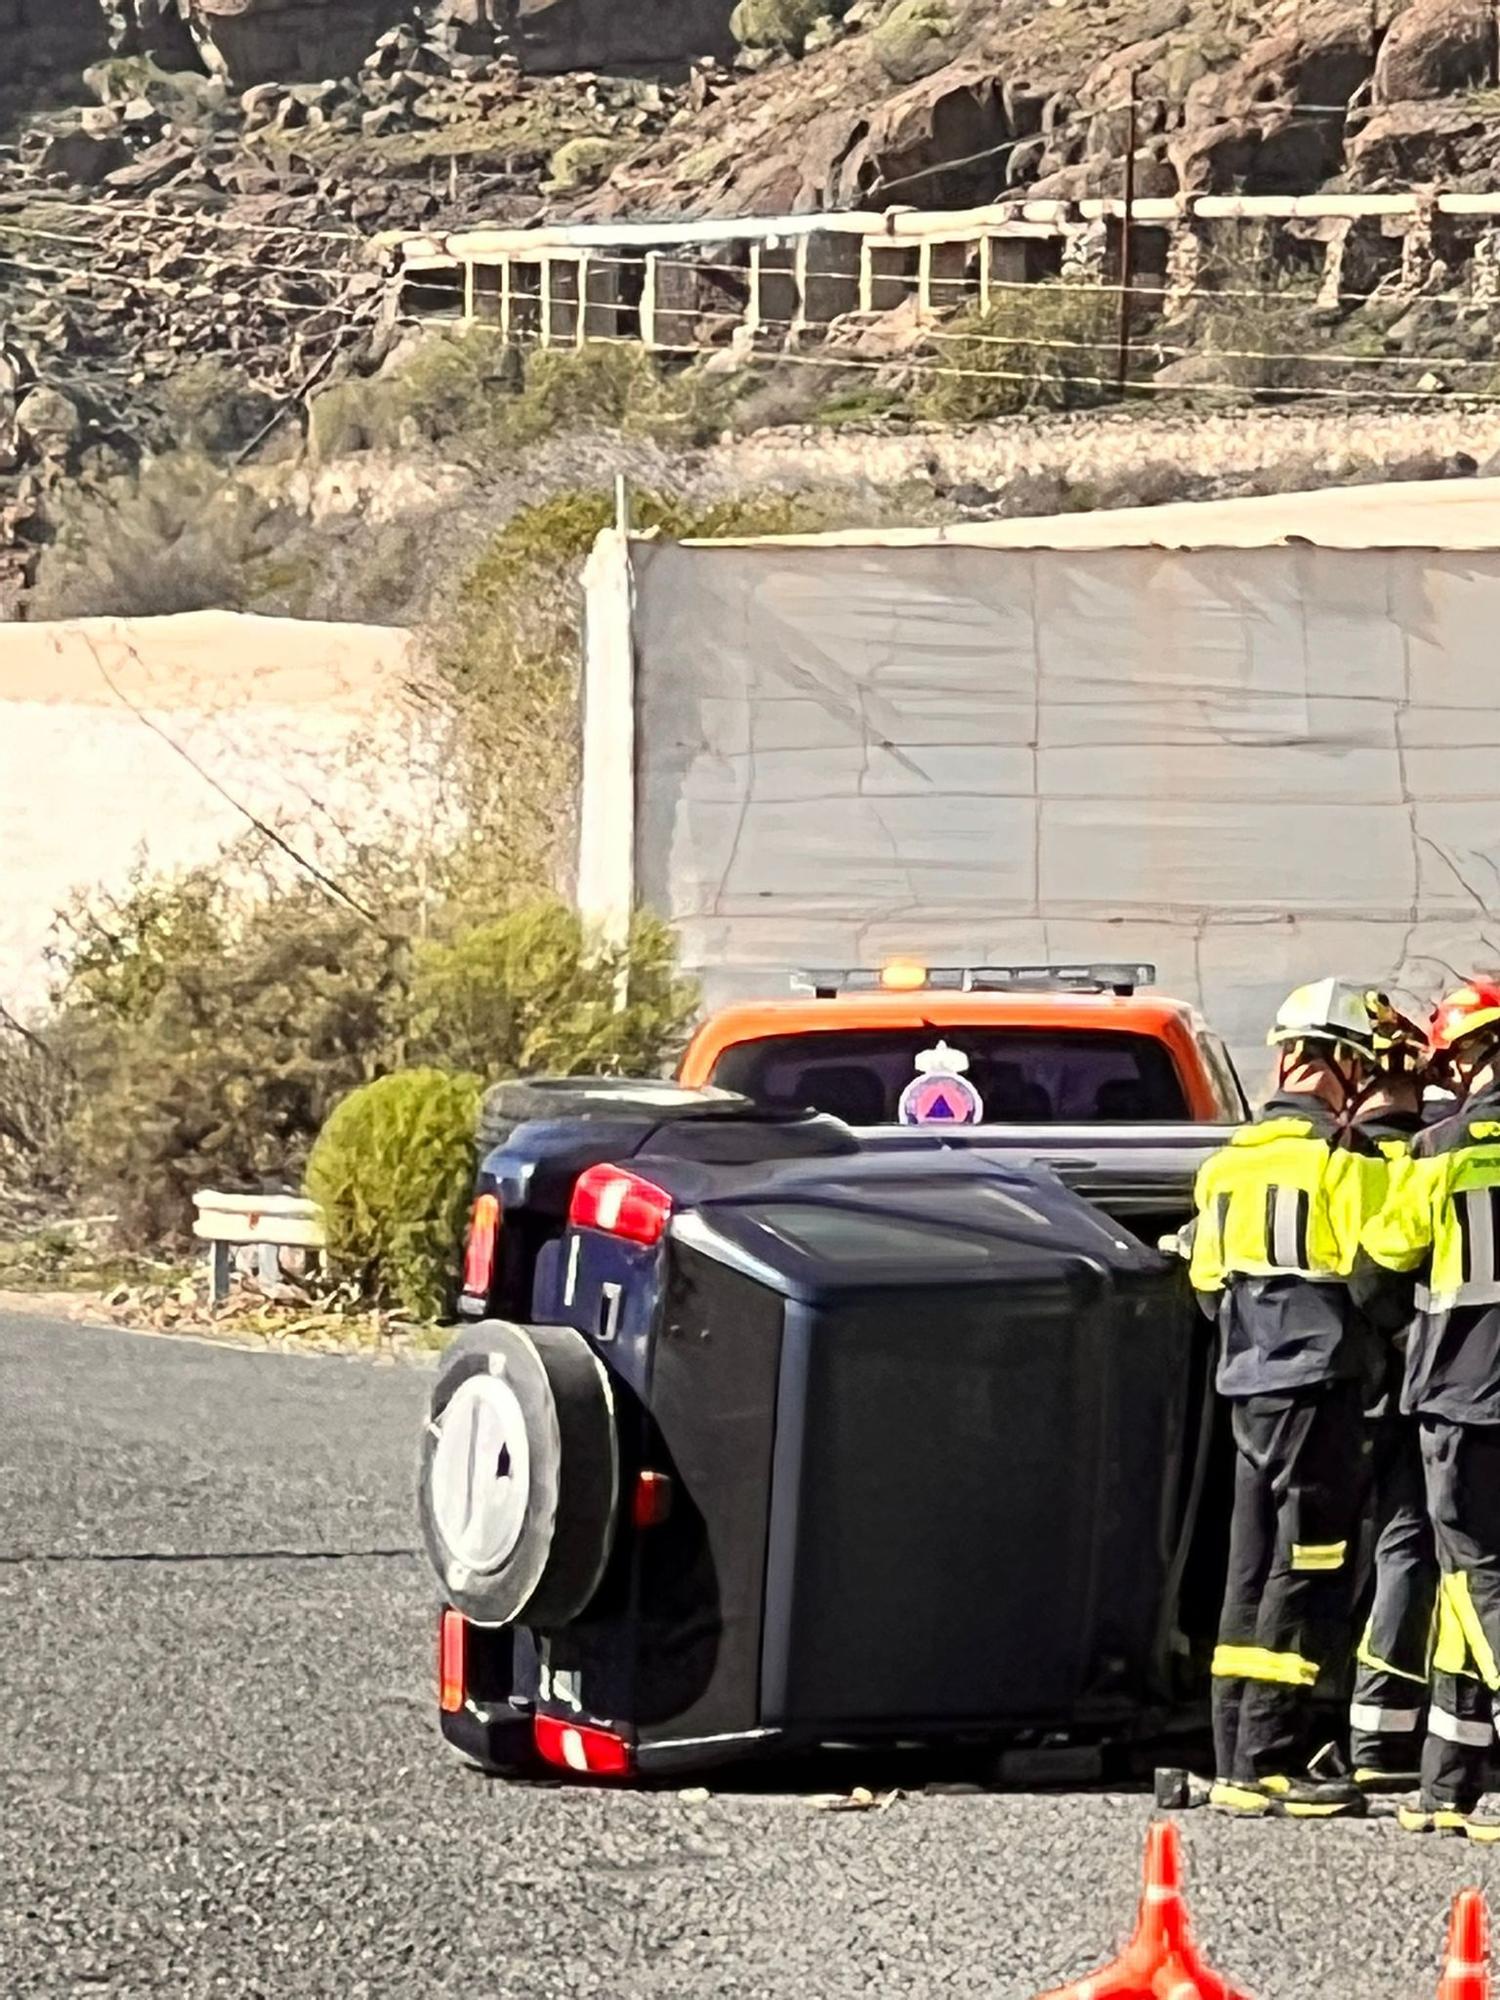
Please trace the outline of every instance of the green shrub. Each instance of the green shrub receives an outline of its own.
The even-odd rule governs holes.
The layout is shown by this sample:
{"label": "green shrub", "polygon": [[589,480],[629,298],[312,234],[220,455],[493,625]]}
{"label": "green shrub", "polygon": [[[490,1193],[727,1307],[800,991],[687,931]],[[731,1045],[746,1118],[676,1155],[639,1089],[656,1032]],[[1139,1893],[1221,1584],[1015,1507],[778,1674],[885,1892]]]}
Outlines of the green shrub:
{"label": "green shrub", "polygon": [[1000,292],[988,308],[967,313],[946,324],[934,343],[936,353],[913,398],[914,409],[926,420],[949,423],[976,422],[1033,408],[1065,409],[1093,404],[1112,396],[1117,309],[1109,293],[1088,287],[1049,282]]}
{"label": "green shrub", "polygon": [[201,453],[171,450],[134,472],[91,483],[66,483],[49,501],[49,515],[58,523],[56,540],[44,550],[29,608],[32,616],[45,619],[108,615],[124,617],[174,613],[205,608],[244,609],[246,572],[255,561],[273,552],[301,523],[292,506],[266,497],[247,481],[232,479]]}
{"label": "green shrub", "polygon": [[64,1192],[70,1173],[64,1136],[76,1102],[73,1075],[44,1032],[33,1029],[0,1007],[0,1213],[7,1197],[42,1197]]}
{"label": "green shrub", "polygon": [[732,387],[698,368],[668,369],[643,348],[622,342],[592,342],[578,348],[546,348],[528,352],[507,343],[496,329],[479,326],[429,336],[410,352],[396,373],[378,380],[334,384],[313,400],[309,421],[309,450],[321,462],[346,451],[399,446],[412,430],[434,443],[461,437],[472,451],[511,453],[558,433],[600,427],[687,445],[703,443],[723,429]]}
{"label": "green shrub", "polygon": [[169,378],[162,390],[163,413],[171,435],[186,447],[219,459],[247,444],[259,433],[277,408],[273,398],[248,382],[242,369],[218,356],[203,356]]}
{"label": "green shrub", "polygon": [[954,31],[953,14],[946,0],[900,0],[873,31],[872,42],[876,57],[889,79],[900,84],[912,83],[947,63],[951,55],[950,40]]}
{"label": "green shrub", "polygon": [[[432,662],[454,703],[452,780],[473,828],[472,908],[494,907],[522,894],[551,887],[570,858],[575,836],[572,808],[578,777],[579,573],[597,535],[615,519],[614,496],[599,490],[564,493],[519,510],[490,543],[457,588],[452,614],[428,636]],[[793,495],[771,493],[733,498],[695,509],[670,497],[643,491],[632,495],[633,523],[677,537],[787,533],[833,525],[828,507]],[[495,885],[486,873],[485,856],[502,859],[506,881]]]}
{"label": "green shrub", "polygon": [[81,1191],[118,1215],[121,1240],[137,1244],[185,1237],[192,1219],[192,1192],[206,1184],[246,1190],[297,1183],[310,1146],[335,1100],[389,1065],[396,1058],[405,946],[304,876],[252,899],[227,887],[228,867],[217,863],[176,881],[139,879],[119,898],[97,896],[71,913],[72,934],[59,959],[59,984],[47,1040],[73,1071],[77,1102],[67,1132]]}
{"label": "green shrub", "polygon": [[730,21],[731,32],[744,47],[782,50],[800,55],[807,36],[820,20],[827,19],[834,10],[829,0],[738,0]]}
{"label": "green shrub", "polygon": [[[1273,238],[1266,229],[1232,233],[1232,249],[1215,257],[1200,276],[1200,295],[1170,336],[1174,344],[1195,350],[1189,357],[1211,383],[1264,392],[1292,390],[1299,387],[1338,387],[1345,372],[1302,359],[1308,352],[1330,344],[1329,328],[1313,321],[1319,283],[1309,270],[1290,268],[1273,256]],[[1348,372],[1356,384],[1373,380],[1373,370],[1356,368]],[[1347,353],[1352,345],[1342,338],[1337,344]]]}
{"label": "green shrub", "polygon": [[569,139],[554,152],[549,163],[549,177],[556,191],[571,191],[594,184],[604,178],[610,168],[631,149],[627,140],[599,135]]}
{"label": "green shrub", "polygon": [[478,1077],[422,1068],[393,1073],[355,1090],[336,1106],[315,1143],[307,1165],[306,1190],[322,1209],[331,1264],[374,1303],[396,1303],[416,1319],[438,1319],[451,1309],[463,1222],[475,1167],[475,1120],[482,1086]]}
{"label": "green shrub", "polygon": [[623,342],[593,342],[576,349],[543,349],[527,356],[520,394],[493,407],[488,431],[493,441],[511,450],[555,434],[591,428],[611,429],[664,441],[700,446],[723,430],[732,386],[723,379],[707,376],[698,367],[671,370],[643,349]]}
{"label": "green shrub", "polygon": [[530,904],[458,934],[451,942],[426,942],[415,947],[410,994],[410,1047],[415,1057],[496,1079],[530,1072],[656,1074],[680,1044],[697,1006],[697,987],[677,975],[674,935],[660,920],[643,914],[636,919],[625,947],[607,948],[570,907],[551,898]]}

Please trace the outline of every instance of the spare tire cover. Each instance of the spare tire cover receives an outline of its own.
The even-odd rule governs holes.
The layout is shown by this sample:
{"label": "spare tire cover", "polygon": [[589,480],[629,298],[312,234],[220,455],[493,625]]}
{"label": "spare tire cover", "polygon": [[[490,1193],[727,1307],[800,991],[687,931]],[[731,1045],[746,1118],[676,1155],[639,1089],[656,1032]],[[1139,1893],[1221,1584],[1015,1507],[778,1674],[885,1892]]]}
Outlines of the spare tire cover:
{"label": "spare tire cover", "polygon": [[612,1547],[618,1503],[619,1467],[613,1393],[605,1366],[579,1333],[568,1327],[519,1325],[493,1319],[468,1328],[444,1351],[419,1452],[418,1505],[426,1547],[451,1605],[481,1625],[527,1624],[544,1630],[577,1617],[596,1592]]}

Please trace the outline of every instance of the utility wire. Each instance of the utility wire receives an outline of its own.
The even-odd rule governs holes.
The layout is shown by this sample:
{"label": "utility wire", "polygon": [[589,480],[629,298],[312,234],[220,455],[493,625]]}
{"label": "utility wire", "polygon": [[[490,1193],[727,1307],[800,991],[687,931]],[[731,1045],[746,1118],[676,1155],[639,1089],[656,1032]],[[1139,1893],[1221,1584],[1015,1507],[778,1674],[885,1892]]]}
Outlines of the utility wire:
{"label": "utility wire", "polygon": [[[1430,353],[1393,355],[1352,354],[1336,350],[1311,353],[1278,349],[1228,348],[1213,350],[1213,359],[1321,366],[1378,367],[1495,371],[1496,361]],[[1112,341],[946,329],[936,326],[923,329],[922,339],[939,345],[992,346],[1010,350],[1102,353],[1112,350]],[[200,300],[215,293],[211,286],[185,293],[170,281],[31,261],[0,253],[0,265],[52,277],[83,277],[112,284],[123,291],[159,291],[175,299]],[[257,301],[283,311],[353,320],[369,320],[369,309],[329,301],[321,303],[293,300],[256,290]],[[887,368],[898,359],[915,368],[926,366],[916,355],[875,360],[832,352],[821,356],[776,355],[774,359],[808,365]],[[1140,344],[1154,353],[1182,358],[1203,352],[1202,347],[1146,341]],[[722,350],[710,343],[672,344],[653,342],[654,351],[708,355]],[[617,319],[640,309],[625,302],[589,302],[587,311],[613,313]],[[759,330],[791,332],[800,327],[793,319],[761,319]],[[1285,394],[1331,394],[1353,397],[1368,393],[1350,389],[1321,391],[1310,387],[1288,387]],[[544,293],[510,289],[511,303],[543,305]],[[1028,379],[1002,370],[962,369],[963,376]],[[1380,399],[1412,394],[1429,401],[1431,392],[1393,390],[1367,392]],[[1246,385],[1205,382],[1193,386],[1246,393]],[[1178,385],[1135,382],[1132,388],[1175,390]],[[402,315],[412,323],[434,324],[420,314]],[[1284,294],[1269,291],[1251,296],[1285,298]],[[683,259],[679,267],[692,271],[701,268]],[[1071,379],[1085,385],[1094,379],[1077,375]],[[253,351],[262,354],[276,350],[262,346]],[[584,310],[577,302],[567,301],[573,310]],[[1224,296],[1208,291],[1204,297]]]}
{"label": "utility wire", "polygon": [[[1500,374],[1500,364],[1493,358],[1470,360],[1436,354],[1374,355],[1327,351],[1303,353],[1278,349],[1214,348],[1207,350],[1211,359],[1332,366],[1481,369]],[[1114,353],[1112,334],[1094,340],[947,330],[936,326],[920,329],[920,341],[971,348],[977,345],[1012,350],[1093,354]],[[815,355],[797,355],[779,349],[756,357],[772,368],[783,362],[829,367],[931,368],[918,352],[874,358],[827,348]],[[675,343],[653,340],[649,352],[705,355],[724,354],[725,345],[706,342]],[[934,370],[978,379],[1023,380],[1035,378],[999,369],[963,367]],[[1142,341],[1139,348],[1157,355],[1184,358],[1204,353],[1204,347]],[[510,338],[521,343],[531,339],[542,351],[564,353],[578,349],[541,341],[540,328],[511,328]],[[764,318],[757,322],[758,331],[788,334],[804,330],[800,322],[787,318]],[[640,309],[623,302],[601,302],[588,305],[588,313],[613,315],[616,322]],[[1287,386],[1283,394],[1385,395],[1387,391],[1325,390]],[[542,306],[546,297],[541,291],[510,291],[511,304]],[[637,345],[629,335],[591,335],[578,346],[598,344]],[[1259,394],[1276,385],[1225,384],[1195,384],[1191,387],[1218,387]],[[467,324],[410,315],[406,323],[437,327]],[[1130,387],[1180,393],[1183,385],[1139,382]],[[1391,396],[1414,395],[1431,401],[1435,392],[1391,390]],[[576,301],[563,302],[573,312],[584,310]],[[1071,381],[1086,383],[1095,378],[1072,375]]]}
{"label": "utility wire", "polygon": [[[278,830],[233,795],[190,751],[159,725],[149,713],[134,702],[107,667],[95,639],[86,635],[86,643],[100,675],[115,698],[253,827],[315,881],[330,896],[350,909],[378,930],[380,926],[377,916],[281,834]],[[126,653],[138,666],[142,664],[135,646],[126,646]]]}

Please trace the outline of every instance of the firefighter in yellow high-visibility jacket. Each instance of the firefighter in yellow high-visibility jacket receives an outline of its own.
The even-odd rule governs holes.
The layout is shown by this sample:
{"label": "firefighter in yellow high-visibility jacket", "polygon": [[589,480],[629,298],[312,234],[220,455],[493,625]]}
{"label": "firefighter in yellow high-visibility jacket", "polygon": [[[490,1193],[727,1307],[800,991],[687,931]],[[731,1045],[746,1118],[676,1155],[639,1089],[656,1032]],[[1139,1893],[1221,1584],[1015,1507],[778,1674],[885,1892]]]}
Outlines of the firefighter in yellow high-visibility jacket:
{"label": "firefighter in yellow high-visibility jacket", "polygon": [[[1373,1498],[1368,1569],[1369,1609],[1356,1655],[1357,1669],[1349,1715],[1350,1758],[1355,1782],[1367,1795],[1406,1792],[1417,1786],[1438,1579],[1437,1560],[1426,1506],[1418,1424],[1399,1407],[1410,1313],[1405,1300],[1388,1330],[1384,1373],[1366,1413],[1372,1452]],[[1375,1145],[1393,1170],[1401,1170],[1423,1125],[1430,1059],[1427,1028],[1398,1010],[1385,994],[1374,994],[1376,1080],[1353,1121],[1349,1143]]]}
{"label": "firefighter in yellow high-visibility jacket", "polygon": [[1402,1408],[1418,1420],[1427,1500],[1441,1571],[1420,1798],[1397,1815],[1409,1830],[1466,1833],[1476,1841],[1500,1842],[1500,1817],[1480,1812],[1494,1736],[1494,1698],[1500,1694],[1500,1257],[1500,982],[1475,980],[1440,1003],[1432,1027],[1432,1052],[1461,1093],[1460,1109],[1416,1138],[1408,1167],[1393,1176],[1387,1201],[1365,1228],[1353,1280],[1355,1296],[1372,1308],[1405,1310],[1400,1287],[1407,1282],[1414,1311],[1402,1388]]}
{"label": "firefighter in yellow high-visibility jacket", "polygon": [[1382,1197],[1389,1164],[1376,1147],[1348,1144],[1348,1124],[1373,1076],[1373,1023],[1367,995],[1356,986],[1329,978],[1289,995],[1268,1038],[1280,1051],[1276,1095],[1199,1172],[1190,1271],[1193,1284],[1220,1331],[1217,1391],[1230,1401],[1236,1465],[1228,1576],[1213,1667],[1214,1807],[1233,1814],[1323,1818],[1363,1812],[1364,1796],[1350,1781],[1309,1775],[1319,1679],[1344,1667],[1351,1651],[1353,1561],[1368,1488],[1369,1446],[1363,1412],[1379,1370],[1379,1337],[1350,1301],[1347,1285],[1363,1222]]}

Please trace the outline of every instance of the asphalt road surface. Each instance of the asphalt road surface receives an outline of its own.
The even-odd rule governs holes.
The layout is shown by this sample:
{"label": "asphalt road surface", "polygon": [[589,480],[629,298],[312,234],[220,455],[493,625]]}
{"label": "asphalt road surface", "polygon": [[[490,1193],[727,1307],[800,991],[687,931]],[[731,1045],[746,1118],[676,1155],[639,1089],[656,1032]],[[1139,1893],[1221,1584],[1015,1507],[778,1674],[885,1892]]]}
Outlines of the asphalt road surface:
{"label": "asphalt road surface", "polygon": [[[413,1544],[409,1483],[421,1375],[362,1361],[246,1352],[26,1318],[2,1318],[0,1338],[0,1993],[129,1996],[555,1996],[980,1996],[1024,2000],[1106,1958],[1131,1920],[1147,1803],[1141,1796],[914,1796],[880,1812],[819,1812],[794,1793],[636,1794],[489,1785],[443,1755],[431,1719],[431,1593]],[[1468,1881],[1500,1887],[1496,1862],[1475,1849],[1403,1836],[1392,1826],[1229,1826],[1200,1811],[1182,1819],[1195,1932],[1207,1958],[1257,2000],[1431,2000],[1449,1898]]]}

